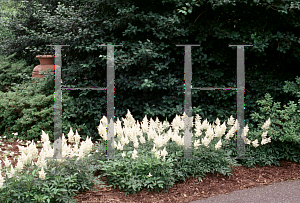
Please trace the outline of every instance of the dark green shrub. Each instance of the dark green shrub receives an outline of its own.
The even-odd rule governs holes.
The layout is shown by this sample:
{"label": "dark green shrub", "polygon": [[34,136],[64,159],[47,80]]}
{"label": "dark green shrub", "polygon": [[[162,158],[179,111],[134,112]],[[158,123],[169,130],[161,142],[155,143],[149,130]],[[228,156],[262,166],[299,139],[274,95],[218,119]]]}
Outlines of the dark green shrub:
{"label": "dark green shrub", "polygon": [[[300,163],[300,98],[297,102],[299,105],[295,104],[296,101],[290,101],[287,105],[283,105],[284,109],[280,111],[280,102],[272,102],[272,97],[267,93],[264,100],[259,101],[258,99],[257,103],[263,107],[260,107],[261,113],[254,112],[251,116],[253,121],[259,122],[258,127],[259,130],[252,131],[250,130],[246,137],[253,141],[257,138],[260,144],[261,140],[261,135],[263,131],[261,128],[264,123],[260,123],[261,120],[266,121],[269,117],[271,123],[268,132],[267,137],[271,137],[271,142],[264,146],[259,147],[259,149],[256,149],[252,146],[246,145],[246,154],[250,157],[254,157],[254,159],[249,161],[244,160],[241,162],[249,166],[255,164],[263,166],[267,164],[272,164],[279,165],[279,161],[283,159],[294,161]],[[285,81],[286,85],[282,88],[284,92],[290,92],[297,97],[300,97],[300,77],[296,76],[296,83],[292,81]]]}
{"label": "dark green shrub", "polygon": [[[43,130],[49,134],[49,138],[53,143],[54,117],[53,110],[54,112],[54,75],[46,75],[44,78],[40,79],[28,77],[28,73],[33,71],[31,66],[23,70],[22,68],[26,65],[23,61],[8,65],[10,61],[6,61],[4,56],[2,63],[5,66],[1,66],[2,74],[0,75],[2,80],[2,88],[6,85],[10,84],[8,79],[12,76],[11,81],[18,84],[11,83],[11,87],[5,88],[4,92],[0,91],[0,118],[1,122],[0,127],[1,132],[8,137],[12,137],[12,133],[18,133],[18,138],[24,140],[31,140],[38,141]],[[73,124],[68,120],[72,117],[75,117],[74,107],[74,103],[69,95],[68,97],[69,92],[65,92],[62,95],[62,128],[65,135],[70,131],[70,126],[76,133],[76,129],[85,129],[84,125],[79,126]],[[27,78],[19,76],[17,78],[16,73],[22,69]],[[4,69],[8,69],[5,73]],[[69,105],[72,108],[68,108]]]}
{"label": "dark green shrub", "polygon": [[34,68],[34,65],[28,66],[26,66],[26,61],[23,59],[19,61],[18,61],[13,57],[17,54],[15,53],[8,56],[0,56],[0,91],[3,92],[8,92],[14,85],[15,84],[21,84],[27,82],[29,81],[27,80],[31,80],[33,68]]}
{"label": "dark green shrub", "polygon": [[[4,25],[17,37],[0,42],[0,52],[16,52],[19,59],[24,59],[30,64],[34,64],[36,55],[46,50],[54,51],[45,45],[52,44],[67,44],[72,46],[62,48],[63,63],[62,72],[65,77],[64,85],[106,87],[107,48],[97,45],[110,43],[123,46],[114,48],[115,66],[115,117],[123,117],[130,110],[135,118],[141,120],[145,115],[171,121],[176,115],[181,115],[184,111],[184,47],[176,47],[176,44],[200,44],[200,47],[192,47],[193,87],[236,87],[236,47],[228,47],[228,44],[253,44],[254,46],[245,48],[245,89],[245,123],[251,122],[250,113],[259,111],[255,102],[263,97],[268,92],[278,101],[294,100],[280,91],[281,82],[299,73],[298,64],[299,59],[298,40],[297,36],[299,9],[291,4],[291,0],[274,2],[271,10],[266,0],[254,3],[243,1],[224,3],[220,0],[208,1],[199,1],[187,6],[182,0],[154,1],[132,0],[128,1],[116,0],[99,1],[91,0],[37,0],[24,3],[24,7],[19,9],[17,17]],[[232,115],[236,118],[236,91],[200,91],[192,90],[193,117],[197,114],[211,122],[217,118],[225,120]],[[76,102],[72,114],[75,110],[77,114],[73,121],[77,124],[86,124],[85,135],[98,138],[97,127],[102,116],[106,114],[106,91],[69,91]]]}

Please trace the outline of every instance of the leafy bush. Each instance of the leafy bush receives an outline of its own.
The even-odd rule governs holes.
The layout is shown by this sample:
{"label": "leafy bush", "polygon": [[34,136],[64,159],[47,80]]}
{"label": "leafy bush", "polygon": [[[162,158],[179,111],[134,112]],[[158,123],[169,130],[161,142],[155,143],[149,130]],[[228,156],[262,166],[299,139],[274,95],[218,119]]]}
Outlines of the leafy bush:
{"label": "leafy bush", "polygon": [[18,61],[13,57],[17,54],[15,53],[8,56],[0,56],[0,91],[2,92],[6,92],[10,91],[15,84],[22,84],[28,82],[28,80],[31,80],[32,73],[34,66],[35,65],[27,66],[26,65],[26,61],[23,59],[19,61]]}
{"label": "leafy bush", "polygon": [[[144,1],[135,0],[125,1],[121,0],[107,1],[83,0],[37,0],[23,2],[23,6],[15,17],[3,26],[17,37],[0,42],[0,52],[17,52],[18,59],[25,59],[29,65],[35,63],[37,55],[46,50],[53,52],[52,48],[45,46],[51,44],[67,44],[71,46],[62,48],[63,63],[62,74],[66,76],[64,82],[66,86],[75,85],[79,87],[89,86],[106,87],[107,48],[97,45],[110,43],[124,47],[114,47],[115,69],[115,116],[120,117],[125,115],[128,108],[133,110],[133,115],[140,120],[146,115],[171,120],[177,115],[184,113],[184,47],[176,47],[176,44],[200,44],[200,47],[192,47],[193,77],[193,87],[236,87],[236,47],[228,47],[228,44],[253,44],[254,46],[245,48],[245,81],[246,85],[245,102],[245,121],[249,123],[250,119],[249,113],[258,111],[255,101],[262,99],[265,93],[269,93],[276,99],[283,102],[290,95],[283,95],[279,88],[278,82],[289,79],[300,72],[297,68],[299,61],[299,49],[297,37],[299,9],[289,1],[277,1],[272,3],[272,8],[264,1],[249,4],[245,1],[223,3],[223,0],[205,1],[198,1],[186,7],[182,0],[162,1]],[[231,115],[236,116],[236,91],[196,91],[192,90],[193,115],[198,114],[212,122],[216,117],[223,119]],[[70,91],[70,95],[74,97],[76,107],[73,112],[77,112],[74,123],[88,125],[83,134],[92,137],[98,136],[96,127],[101,116],[106,114],[106,91]]]}
{"label": "leafy bush", "polygon": [[[278,110],[280,107],[280,102],[272,103],[272,97],[267,93],[264,100],[258,101],[257,100],[257,104],[261,105],[260,109],[262,114],[256,112],[251,115],[253,121],[263,120],[270,117],[271,119],[271,124],[268,130],[268,134],[271,138],[272,142],[268,145],[263,146],[255,151],[253,146],[245,146],[247,155],[250,157],[255,157],[251,160],[242,160],[242,162],[248,166],[252,166],[257,163],[262,166],[268,164],[272,164],[279,165],[278,161],[282,159],[286,159],[300,163],[300,99],[298,101],[299,105],[295,104],[295,101],[290,101],[288,105],[283,105],[284,109],[282,110]],[[300,84],[300,77],[296,76],[296,83],[292,81],[285,81],[286,85],[282,88],[284,92],[290,92],[298,97],[300,97],[300,89],[298,84]],[[250,132],[248,137],[252,140],[259,139],[259,143],[261,140],[261,130],[255,130],[257,131]],[[262,124],[258,124],[258,128],[262,127]]]}
{"label": "leafy bush", "polygon": [[[251,139],[252,142],[262,143],[263,139],[262,134],[264,134],[262,128],[263,124],[258,124],[258,129],[251,124],[253,130],[246,135],[245,156],[251,159],[242,159],[237,161],[232,158],[237,156],[236,145],[236,139],[226,140],[222,143],[223,148],[217,151],[208,149],[194,151],[194,156],[202,159],[189,159],[191,160],[181,159],[177,160],[176,157],[182,156],[183,152],[183,146],[178,146],[174,143],[168,143],[166,147],[175,153],[168,155],[165,162],[157,160],[150,160],[155,157],[150,151],[154,144],[148,143],[139,148],[141,153],[146,152],[147,155],[139,157],[135,160],[124,159],[104,162],[98,161],[104,166],[102,169],[108,177],[108,182],[129,193],[131,192],[135,193],[147,187],[150,190],[157,190],[169,187],[173,185],[172,181],[184,180],[191,175],[198,176],[199,180],[209,172],[218,172],[224,174],[230,174],[231,170],[230,166],[237,166],[240,164],[247,167],[253,167],[257,164],[261,166],[270,165],[275,165],[280,166],[279,161],[285,158],[300,163],[299,137],[300,139],[299,128],[300,118],[299,114],[300,110],[299,106],[293,105],[293,101],[289,102],[289,107],[284,106],[285,110],[278,110],[279,104],[275,103],[272,109],[273,113],[269,112],[272,101],[270,94],[266,94],[265,99],[256,103],[266,106],[260,109],[265,115],[260,116],[258,113],[251,114],[252,120],[257,122],[269,118],[271,125],[267,132],[272,140],[270,144],[257,147],[248,143]],[[300,94],[299,87],[295,83],[286,81],[286,85],[283,88],[285,92],[290,91],[294,94]],[[157,174],[158,180],[152,179],[154,185],[149,186],[149,180],[148,173],[153,173],[154,170]],[[128,151],[130,156],[134,145],[130,142],[127,149],[127,145],[123,151]],[[283,130],[274,127],[278,123],[283,125]],[[279,117],[286,120],[283,123],[275,119]],[[296,81],[300,85],[300,78],[296,77]],[[196,138],[192,136],[192,142]],[[119,138],[115,138],[116,144]],[[161,185],[157,184],[160,180]],[[279,113],[279,115],[275,114],[274,112]],[[276,129],[278,133],[274,133]],[[115,156],[120,158],[120,155]]]}
{"label": "leafy bush", "polygon": [[42,180],[39,178],[37,172],[42,169],[31,165],[25,172],[24,168],[20,176],[9,178],[6,177],[4,184],[0,190],[0,202],[22,202],[26,203],[35,202],[49,202],[53,203],[60,202],[78,202],[73,199],[77,192],[81,192],[85,190],[95,191],[97,189],[93,188],[96,184],[100,186],[104,183],[97,178],[96,179],[93,172],[98,169],[96,166],[91,165],[88,157],[79,160],[71,159],[67,159],[64,163],[59,163],[55,161],[50,161],[47,165],[47,169],[44,169],[46,175],[46,179]]}
{"label": "leafy bush", "polygon": [[[159,191],[164,189],[165,191],[175,183],[176,181],[183,180],[191,175],[195,176],[199,176],[199,180],[208,172],[218,172],[229,175],[231,171],[230,165],[237,166],[237,161],[228,157],[231,153],[232,149],[227,151],[220,149],[216,152],[214,148],[204,149],[200,148],[200,150],[193,149],[193,155],[196,157],[200,157],[202,159],[190,159],[192,160],[178,159],[183,156],[184,146],[178,144],[169,140],[165,146],[168,152],[164,160],[158,159],[151,149],[154,147],[154,142],[148,140],[148,135],[144,132],[146,143],[139,145],[138,150],[138,158],[132,159],[131,157],[135,148],[133,143],[131,142],[124,146],[122,150],[125,154],[126,158],[122,159],[119,150],[114,156],[121,159],[105,160],[107,161],[95,160],[102,165],[101,174],[107,177],[108,184],[110,184],[124,191],[126,195],[129,193],[137,193],[145,188],[149,191]],[[120,137],[116,136],[115,140],[116,144],[120,141]],[[218,140],[213,140],[210,145],[215,145]],[[192,142],[199,138],[192,136]],[[223,144],[226,146],[229,142],[225,140]],[[164,130],[167,131],[168,127]]]}
{"label": "leafy bush", "polygon": [[[54,141],[53,133],[54,129],[54,89],[54,74],[48,74],[43,78],[39,79],[30,77],[27,75],[32,72],[33,67],[24,67],[26,63],[24,61],[11,63],[10,59],[14,56],[13,55],[1,58],[1,73],[0,75],[2,84],[1,87],[3,91],[0,92],[0,118],[1,122],[0,127],[1,132],[9,138],[12,137],[12,133],[18,132],[18,138],[24,140],[32,140],[37,141],[41,134],[41,129],[50,134],[49,135],[50,141]],[[73,113],[76,109],[74,103],[69,95],[69,91],[62,94],[62,126],[63,132],[68,132],[71,126],[76,129],[86,129],[84,125],[79,126],[76,124],[71,124],[69,119],[77,116]],[[25,76],[16,74],[21,70]],[[7,87],[9,83],[12,87]]]}
{"label": "leafy bush", "polygon": [[[129,192],[134,194],[145,188],[151,190],[149,191],[162,189],[166,187],[171,187],[175,181],[173,171],[173,167],[172,160],[168,159],[165,163],[159,160],[152,154],[148,153],[145,157],[142,157],[136,160],[133,160],[126,158],[123,160],[119,160],[97,161],[103,165],[101,170],[105,170],[104,176],[108,177],[108,183],[114,185],[114,188],[119,185],[119,189],[126,191],[126,196]],[[132,155],[132,151],[128,151],[128,155]],[[115,157],[120,157],[119,155]],[[148,174],[151,173],[151,176]]]}
{"label": "leafy bush", "polygon": [[10,38],[15,37],[7,27],[3,26],[10,18],[14,18],[15,17],[19,7],[21,6],[20,3],[12,0],[7,0],[9,1],[0,1],[0,10],[1,14],[0,21],[1,19],[0,35],[2,40],[8,38]]}

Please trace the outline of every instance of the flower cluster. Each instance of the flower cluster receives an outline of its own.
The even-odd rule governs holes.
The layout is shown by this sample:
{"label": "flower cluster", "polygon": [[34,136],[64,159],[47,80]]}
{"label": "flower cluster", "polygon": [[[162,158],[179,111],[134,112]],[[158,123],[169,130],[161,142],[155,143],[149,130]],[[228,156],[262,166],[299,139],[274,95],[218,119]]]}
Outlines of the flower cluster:
{"label": "flower cluster", "polygon": [[[218,117],[215,122],[216,125],[212,125],[207,122],[207,118],[201,125],[201,118],[197,114],[195,123],[193,123],[193,118],[187,118],[185,112],[182,117],[176,116],[171,124],[171,128],[166,132],[163,131],[170,126],[166,120],[162,125],[157,117],[155,123],[152,119],[148,122],[147,117],[143,118],[141,126],[137,120],[136,123],[129,111],[124,120],[124,126],[122,129],[120,120],[118,118],[116,123],[114,123],[114,137],[116,134],[119,141],[118,144],[114,141],[114,147],[121,151],[123,150],[123,146],[132,142],[134,147],[132,154],[132,158],[140,157],[136,154],[139,147],[139,142],[145,144],[146,140],[142,133],[147,134],[147,141],[153,140],[154,145],[153,146],[152,152],[154,152],[157,159],[163,157],[163,161],[168,153],[165,146],[170,139],[180,146],[184,146],[184,137],[179,135],[179,131],[184,129],[184,119],[188,120],[191,127],[195,124],[195,137],[201,137],[203,129],[206,129],[205,137],[201,139],[201,144],[200,143],[200,139],[194,141],[194,148],[196,149],[201,145],[208,148],[211,141],[215,138],[220,138],[215,147],[215,151],[221,148],[222,144],[221,137],[225,134],[226,128],[225,121],[221,126]],[[43,168],[47,168],[45,157],[54,157],[54,150],[50,145],[48,134],[43,131],[41,137],[43,144],[43,148],[39,155],[33,140],[27,148],[19,146],[19,150],[23,153],[18,159],[16,170],[11,166],[10,172],[6,171],[9,178],[13,177],[16,173],[21,171],[25,165],[31,164],[34,165],[32,160],[38,157],[38,161],[34,164],[42,169],[39,173],[39,178],[44,180],[46,176]],[[67,145],[67,139],[62,135],[62,156],[72,158],[77,155],[77,161],[87,155],[90,156],[89,152],[92,150],[92,145],[91,138],[87,137],[86,141],[82,142],[80,148],[78,148],[80,137],[76,129],[75,137],[71,128],[68,137],[68,141],[75,144],[74,148],[71,148],[71,146]],[[228,140],[233,137],[236,130],[239,130],[239,125],[238,120],[234,121],[234,118],[231,116],[227,124],[232,126],[225,136],[225,139]],[[103,116],[98,127],[98,134],[105,140],[107,140],[107,120],[105,116]],[[252,142],[245,137],[249,130],[248,125],[244,129],[244,133],[243,138],[246,144],[251,144],[255,147],[258,147],[258,139]],[[261,135],[262,139],[261,144],[263,145],[271,142],[271,138],[266,138],[268,132],[265,132]],[[261,128],[264,129],[268,129],[270,122],[270,117]],[[1,167],[0,169],[0,188],[2,187],[4,180],[1,175]],[[11,165],[10,161],[6,157],[5,164],[7,168]],[[123,160],[126,155],[124,151],[122,154]],[[59,162],[63,162],[65,159],[58,159]],[[153,176],[149,172],[149,177]],[[163,148],[163,150],[158,150],[159,148]]]}
{"label": "flower cluster", "polygon": [[[38,156],[38,151],[34,142],[32,141],[30,145],[26,147],[26,148],[22,146],[18,146],[22,154],[18,158],[17,166],[15,171],[10,162],[7,158],[4,162],[6,167],[12,166],[10,172],[6,171],[8,178],[11,178],[15,176],[17,172],[21,172],[25,165],[29,165],[30,163],[34,166],[34,162],[31,160],[38,158],[37,162],[35,164],[37,167],[41,167],[41,171],[39,171],[39,178],[44,180],[46,175],[43,168],[47,168],[47,163],[46,165],[45,157],[54,157],[54,149],[50,146],[49,135],[42,131],[41,139],[43,143],[43,148]],[[74,143],[75,138],[75,144],[74,148],[67,144],[67,139],[62,134],[62,157],[68,157],[72,158],[77,155],[77,160],[82,158],[89,154],[92,149],[93,144],[91,138],[87,137],[86,141],[82,142],[79,149],[78,147],[80,140],[80,136],[76,130],[75,137],[71,128],[68,134],[68,138],[70,143]],[[4,183],[4,179],[1,175],[1,164],[0,167],[0,189]],[[64,162],[64,159],[58,159],[59,162]]]}
{"label": "flower cluster", "polygon": [[[119,150],[123,150],[123,146],[132,141],[135,149],[132,154],[132,159],[138,158],[136,149],[139,147],[139,143],[145,143],[145,138],[142,133],[147,133],[148,137],[148,141],[153,140],[154,145],[152,150],[156,155],[157,158],[163,157],[164,160],[167,153],[165,145],[170,139],[178,145],[184,146],[184,138],[179,135],[180,130],[184,129],[184,119],[186,115],[184,111],[183,117],[176,116],[171,124],[171,127],[167,133],[162,133],[165,128],[169,127],[169,124],[166,120],[162,125],[157,117],[155,123],[151,117],[149,124],[146,115],[144,118],[140,126],[139,122],[134,120],[128,109],[127,119],[123,119],[124,123],[124,127],[122,129],[119,117],[114,125],[114,135],[120,140],[118,143],[114,142],[114,146]],[[194,148],[197,149],[200,145],[202,145],[208,148],[211,141],[215,138],[220,138],[220,139],[215,146],[215,151],[221,148],[222,144],[221,137],[225,134],[226,128],[225,121],[221,126],[218,117],[215,122],[216,125],[212,125],[207,122],[207,118],[201,125],[201,117],[196,114],[195,128],[196,130],[195,137],[201,137],[203,129],[206,129],[205,137],[201,139],[201,144],[199,139],[194,142]],[[228,121],[227,125],[232,126],[224,138],[228,140],[233,137],[236,130],[239,130],[239,125],[238,120],[234,121],[232,114]],[[98,134],[105,140],[107,140],[106,130],[107,122],[107,118],[103,116],[98,127]],[[255,147],[258,147],[258,140],[251,142],[246,136],[249,130],[248,125],[245,126],[243,136],[242,136],[246,144],[251,144]],[[260,136],[263,138],[260,145],[264,145],[271,142],[271,138],[266,138],[267,131]],[[268,129],[270,122],[270,117],[261,128],[264,129]],[[159,148],[164,147],[164,149],[157,151],[156,147]],[[122,156],[123,158],[126,156],[123,151]],[[190,119],[192,122],[193,118]]]}

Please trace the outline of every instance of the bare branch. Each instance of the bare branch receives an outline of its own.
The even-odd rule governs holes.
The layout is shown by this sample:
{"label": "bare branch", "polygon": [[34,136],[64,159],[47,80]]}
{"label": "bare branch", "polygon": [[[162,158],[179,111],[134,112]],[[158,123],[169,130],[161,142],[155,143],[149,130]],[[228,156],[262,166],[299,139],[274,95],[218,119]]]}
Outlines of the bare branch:
{"label": "bare branch", "polygon": [[[198,16],[194,22],[195,23],[200,16],[207,11],[209,11],[207,10],[205,11],[204,11]],[[194,24],[193,23],[193,25],[194,25]]]}

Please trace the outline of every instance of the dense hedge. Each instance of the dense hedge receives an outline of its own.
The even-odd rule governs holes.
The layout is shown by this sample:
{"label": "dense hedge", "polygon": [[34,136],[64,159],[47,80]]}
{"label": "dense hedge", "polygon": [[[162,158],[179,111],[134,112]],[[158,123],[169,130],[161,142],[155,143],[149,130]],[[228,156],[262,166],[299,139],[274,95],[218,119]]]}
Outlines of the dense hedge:
{"label": "dense hedge", "polygon": [[[0,126],[1,134],[7,135],[8,137],[12,137],[12,133],[18,132],[18,139],[27,140],[32,140],[37,141],[41,139],[42,130],[49,134],[49,138],[53,143],[54,139],[53,136],[54,116],[53,112],[54,98],[54,81],[51,75],[46,75],[43,79],[32,78],[27,76],[27,81],[22,80],[22,74],[16,75],[12,75],[12,73],[16,73],[20,70],[27,70],[31,66],[26,67],[26,62],[13,60],[14,54],[7,57],[0,56],[0,78],[3,83],[8,84],[6,78],[3,76],[11,76],[11,80],[23,81],[17,84],[11,84],[12,86],[9,91],[5,88],[4,91],[0,91]],[[63,108],[62,111],[62,125],[63,133],[67,136],[70,128],[77,129],[84,128],[84,125],[79,126],[69,121],[68,118],[75,117],[74,112],[69,112]],[[64,106],[66,103],[70,104],[74,103],[71,97],[70,97],[66,91],[62,101]]]}
{"label": "dense hedge", "polygon": [[[267,92],[276,100],[285,104],[289,101],[296,101],[295,95],[281,91],[286,81],[295,81],[295,76],[300,75],[299,62],[299,22],[297,17],[300,13],[298,4],[292,6],[292,1],[261,1],[254,3],[245,0],[226,3],[209,0],[200,1],[190,0],[153,0],[107,1],[85,0],[37,0],[26,1],[16,18],[2,26],[8,28],[17,37],[5,39],[1,44],[0,55],[9,55],[14,53],[17,60],[23,59],[29,64],[39,65],[35,56],[39,54],[54,54],[53,49],[45,45],[52,44],[68,44],[72,46],[62,48],[62,73],[65,78],[64,85],[106,87],[106,47],[99,47],[98,44],[123,44],[123,47],[115,47],[115,119],[125,117],[128,108],[135,119],[142,120],[144,116],[172,121],[176,114],[182,115],[184,108],[184,47],[176,47],[176,44],[201,44],[201,47],[192,47],[193,87],[234,87],[236,83],[236,48],[227,44],[254,44],[254,47],[245,47],[245,67],[246,81],[245,104],[245,124],[249,124],[249,128],[254,127],[249,114],[261,111],[255,102],[263,99]],[[86,124],[87,128],[80,134],[99,138],[97,128],[99,121],[106,112],[106,91],[70,91],[69,94],[74,102],[66,103],[65,110],[73,113],[77,117],[69,118],[70,122],[78,124]],[[232,115],[236,118],[236,91],[198,91],[192,90],[193,117],[197,114],[211,122],[218,118],[223,121]],[[0,88],[8,84],[1,83]],[[31,70],[26,74],[31,75]]]}

